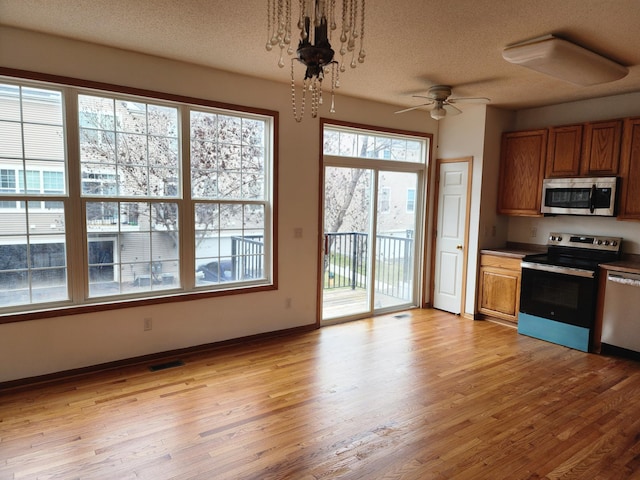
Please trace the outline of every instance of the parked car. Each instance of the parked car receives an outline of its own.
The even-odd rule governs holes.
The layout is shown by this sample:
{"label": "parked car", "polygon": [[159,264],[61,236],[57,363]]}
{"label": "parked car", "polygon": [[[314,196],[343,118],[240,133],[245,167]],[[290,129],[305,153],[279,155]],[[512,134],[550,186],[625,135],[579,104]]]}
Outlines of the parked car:
{"label": "parked car", "polygon": [[231,260],[224,260],[220,262],[216,261],[198,266],[196,272],[197,278],[207,282],[213,282],[217,283],[226,281],[230,281],[234,279],[233,268]]}

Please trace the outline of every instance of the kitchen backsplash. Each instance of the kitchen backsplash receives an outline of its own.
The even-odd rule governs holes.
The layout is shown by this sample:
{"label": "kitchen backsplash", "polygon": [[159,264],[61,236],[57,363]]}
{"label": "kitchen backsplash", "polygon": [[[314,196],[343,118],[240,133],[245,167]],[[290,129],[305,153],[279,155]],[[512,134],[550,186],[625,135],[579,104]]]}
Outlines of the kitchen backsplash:
{"label": "kitchen backsplash", "polygon": [[511,242],[546,245],[550,232],[584,233],[609,236],[622,237],[623,241],[622,252],[628,254],[640,254],[640,222],[618,221],[614,218],[574,216],[563,215],[537,218],[523,217],[509,217],[507,241]]}

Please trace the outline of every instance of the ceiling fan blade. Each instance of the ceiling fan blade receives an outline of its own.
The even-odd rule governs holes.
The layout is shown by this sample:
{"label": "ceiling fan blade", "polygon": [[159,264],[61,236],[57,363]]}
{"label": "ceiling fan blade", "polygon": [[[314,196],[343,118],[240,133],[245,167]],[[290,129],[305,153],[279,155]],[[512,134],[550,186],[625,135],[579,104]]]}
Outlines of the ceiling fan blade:
{"label": "ceiling fan blade", "polygon": [[447,112],[448,115],[456,115],[462,113],[462,110],[461,110],[447,102],[443,103],[443,107]]}
{"label": "ceiling fan blade", "polygon": [[460,97],[458,98],[449,98],[448,101],[450,103],[477,103],[481,104],[490,102],[490,99],[485,97]]}
{"label": "ceiling fan blade", "polygon": [[395,114],[402,113],[403,113],[414,110],[433,104],[433,102],[429,102],[427,103],[415,106],[401,110],[394,112]]}

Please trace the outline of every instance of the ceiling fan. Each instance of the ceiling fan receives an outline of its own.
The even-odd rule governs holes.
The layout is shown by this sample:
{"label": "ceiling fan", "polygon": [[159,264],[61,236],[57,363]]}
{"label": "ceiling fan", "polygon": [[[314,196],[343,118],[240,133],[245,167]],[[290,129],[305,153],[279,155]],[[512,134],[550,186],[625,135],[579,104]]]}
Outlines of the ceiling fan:
{"label": "ceiling fan", "polygon": [[488,103],[491,99],[484,97],[459,97],[449,98],[452,93],[451,86],[443,85],[435,85],[430,87],[426,96],[422,95],[413,95],[413,97],[420,98],[424,98],[430,101],[413,107],[394,112],[397,113],[402,113],[428,106],[433,105],[430,112],[430,116],[436,120],[444,118],[447,114],[456,115],[463,112],[452,104],[458,103]]}

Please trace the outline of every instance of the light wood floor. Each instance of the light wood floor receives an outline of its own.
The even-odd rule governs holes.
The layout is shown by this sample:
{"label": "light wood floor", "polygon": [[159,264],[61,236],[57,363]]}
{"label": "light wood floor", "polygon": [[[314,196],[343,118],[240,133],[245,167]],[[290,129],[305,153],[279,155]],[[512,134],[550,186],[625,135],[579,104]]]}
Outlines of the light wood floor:
{"label": "light wood floor", "polygon": [[327,479],[609,479],[640,478],[640,364],[631,360],[587,354],[520,335],[512,328],[485,321],[471,321],[433,310],[415,310],[402,315],[381,317],[323,328],[317,331],[186,355],[183,366],[152,373],[144,364],[63,380],[50,384],[0,392],[0,479],[260,479],[322,480]]}

